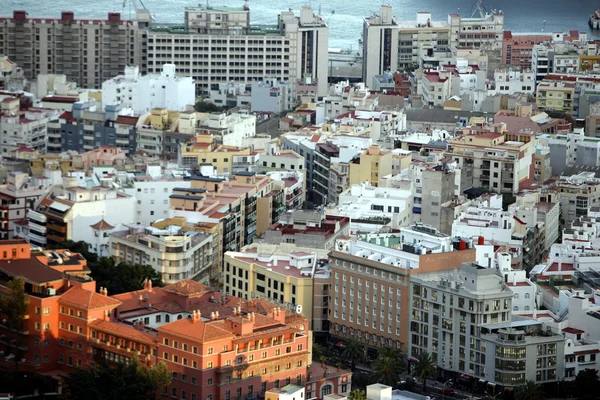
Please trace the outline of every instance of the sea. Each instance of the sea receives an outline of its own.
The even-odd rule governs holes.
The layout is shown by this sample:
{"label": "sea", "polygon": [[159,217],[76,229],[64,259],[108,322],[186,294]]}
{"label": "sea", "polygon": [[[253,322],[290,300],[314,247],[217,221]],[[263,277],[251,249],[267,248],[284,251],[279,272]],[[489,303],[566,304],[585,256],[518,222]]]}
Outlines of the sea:
{"label": "sea", "polygon": [[[416,12],[431,11],[433,20],[446,20],[449,13],[458,13],[464,17],[470,17],[474,9],[475,0],[360,0],[356,1],[340,0],[247,0],[251,13],[251,24],[276,24],[278,12],[290,9],[296,11],[303,5],[310,5],[325,18],[330,28],[329,48],[355,52],[359,50],[363,18],[378,12],[380,5],[385,4],[392,5],[395,16],[401,20],[416,20]],[[0,0],[0,15],[11,15],[13,10],[25,10],[32,16],[58,17],[61,11],[74,11],[76,17],[105,17],[108,12],[120,11],[125,19],[135,16],[135,7],[140,7],[140,3],[152,12],[157,23],[184,23],[184,8],[207,4],[211,6],[244,6],[243,0],[202,0],[202,2],[186,0]],[[600,7],[600,1],[594,0],[484,0],[484,6],[489,10],[501,10],[505,16],[505,29],[517,32],[565,32],[569,30],[587,31],[590,38],[600,37],[600,30],[592,31],[588,24],[589,15]]]}

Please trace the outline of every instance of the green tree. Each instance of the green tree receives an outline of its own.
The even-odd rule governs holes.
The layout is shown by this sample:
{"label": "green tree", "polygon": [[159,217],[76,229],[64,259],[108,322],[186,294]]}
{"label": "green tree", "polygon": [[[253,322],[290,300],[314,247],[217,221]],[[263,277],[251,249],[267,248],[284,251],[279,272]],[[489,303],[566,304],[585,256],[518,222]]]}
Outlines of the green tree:
{"label": "green tree", "polygon": [[594,369],[584,369],[577,374],[575,381],[575,390],[576,390],[578,399],[584,400],[600,399],[600,394],[598,390],[600,386],[600,379],[598,375],[598,371]]}
{"label": "green tree", "polygon": [[543,400],[544,398],[543,394],[542,389],[539,385],[535,384],[535,382],[528,380],[523,384],[518,387],[515,392],[515,400]]}
{"label": "green tree", "polygon": [[144,400],[155,399],[158,390],[168,385],[171,381],[171,376],[167,367],[163,362],[150,367],[143,365],[137,358],[133,358],[128,364],[124,363],[109,364],[105,363],[100,364],[96,370],[87,370],[79,369],[64,377],[68,393],[66,398],[76,400],[119,400],[123,399],[134,400]]}
{"label": "green tree", "polygon": [[401,375],[404,370],[403,364],[400,358],[395,358],[387,356],[379,356],[372,366],[372,370],[371,377],[372,381],[386,385],[396,387],[398,383],[401,379]]}
{"label": "green tree", "polygon": [[348,397],[349,400],[366,400],[366,394],[364,390],[357,389],[353,389],[349,394]]}
{"label": "green tree", "polygon": [[351,369],[354,373],[357,364],[364,361],[365,357],[365,352],[364,345],[360,342],[356,336],[354,336],[346,343],[346,347],[343,353],[343,357],[347,360],[351,362]]}
{"label": "green tree", "polygon": [[198,101],[195,105],[194,109],[198,112],[217,112],[222,111],[222,108],[212,103],[204,101]]}
{"label": "green tree", "polygon": [[321,357],[324,356],[324,351],[323,346],[319,345],[321,344],[314,343],[312,349],[312,357],[313,361],[320,361]]}
{"label": "green tree", "polygon": [[423,388],[423,392],[426,392],[426,380],[430,378],[435,376],[437,372],[437,368],[435,363],[432,357],[428,352],[424,351],[416,357],[417,361],[413,369],[412,373],[414,377],[422,382]]}
{"label": "green tree", "polygon": [[6,316],[6,325],[11,329],[17,331],[21,330],[28,310],[29,303],[29,299],[25,291],[25,286],[24,281],[21,277],[16,277],[6,285],[8,289],[0,300],[0,309]]}

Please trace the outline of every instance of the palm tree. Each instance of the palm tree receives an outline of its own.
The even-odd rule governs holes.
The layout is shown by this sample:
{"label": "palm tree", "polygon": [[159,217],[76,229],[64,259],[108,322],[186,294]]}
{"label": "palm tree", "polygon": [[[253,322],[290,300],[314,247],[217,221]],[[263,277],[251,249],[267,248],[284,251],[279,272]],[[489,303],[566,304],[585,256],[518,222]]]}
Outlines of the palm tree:
{"label": "palm tree", "polygon": [[399,358],[403,358],[402,353],[401,355],[400,349],[398,349],[388,345],[381,348],[378,352],[378,357],[384,357]]}
{"label": "palm tree", "polygon": [[401,375],[404,370],[404,364],[400,358],[385,356],[380,355],[372,366],[372,373],[371,375],[372,381],[380,383],[389,386],[395,387],[400,380]]}
{"label": "palm tree", "polygon": [[433,359],[429,353],[424,351],[416,357],[417,361],[412,373],[415,378],[422,381],[423,387],[423,392],[426,392],[426,380],[436,375],[437,371],[437,367]]}
{"label": "palm tree", "polygon": [[320,358],[324,355],[324,351],[322,346],[316,343],[314,343],[312,349],[312,356],[313,360],[320,360]]}
{"label": "palm tree", "polygon": [[356,389],[354,389],[349,393],[348,398],[350,400],[366,400],[366,395],[364,390]]}
{"label": "palm tree", "polygon": [[365,352],[363,344],[354,336],[346,344],[346,348],[343,353],[343,357],[351,362],[351,369],[353,373],[355,370],[356,364],[362,362],[365,358]]}
{"label": "palm tree", "polygon": [[544,399],[543,393],[540,386],[536,384],[532,381],[528,380],[523,384],[518,387],[515,392],[515,400],[540,400]]}

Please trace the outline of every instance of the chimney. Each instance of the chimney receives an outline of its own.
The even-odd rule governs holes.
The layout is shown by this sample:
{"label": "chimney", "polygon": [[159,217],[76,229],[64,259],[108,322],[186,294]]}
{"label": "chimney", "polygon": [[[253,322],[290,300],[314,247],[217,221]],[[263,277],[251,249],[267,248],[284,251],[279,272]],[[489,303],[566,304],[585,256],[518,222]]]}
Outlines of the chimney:
{"label": "chimney", "polygon": [[217,311],[215,311],[215,319],[218,319],[219,317],[219,312]]}
{"label": "chimney", "polygon": [[147,290],[150,292],[152,292],[152,281],[149,279],[147,279]]}
{"label": "chimney", "polygon": [[144,299],[142,295],[140,295],[139,298],[139,304],[143,303]]}
{"label": "chimney", "polygon": [[201,321],[201,312],[198,310],[194,310],[192,314],[192,321],[193,323],[197,323],[197,322]]}
{"label": "chimney", "polygon": [[211,312],[210,319],[213,320],[215,319],[215,313],[213,312]]}
{"label": "chimney", "polygon": [[103,291],[103,295],[106,296],[108,296],[108,292],[106,287],[104,287]]}
{"label": "chimney", "polygon": [[104,320],[109,321],[110,321],[110,319],[109,310],[105,310],[104,313]]}

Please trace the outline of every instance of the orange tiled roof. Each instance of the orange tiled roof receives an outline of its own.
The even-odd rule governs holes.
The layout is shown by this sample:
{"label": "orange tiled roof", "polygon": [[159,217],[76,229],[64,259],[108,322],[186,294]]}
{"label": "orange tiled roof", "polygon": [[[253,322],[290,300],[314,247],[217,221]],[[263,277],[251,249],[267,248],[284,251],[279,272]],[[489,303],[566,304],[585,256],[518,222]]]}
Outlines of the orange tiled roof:
{"label": "orange tiled roof", "polygon": [[225,338],[232,338],[235,336],[225,325],[225,321],[221,320],[205,322],[199,321],[194,323],[190,318],[186,318],[164,325],[159,328],[159,332],[163,332],[180,336],[184,336],[190,338],[200,341],[201,343]]}
{"label": "orange tiled roof", "polygon": [[84,289],[80,287],[74,287],[66,292],[65,294],[60,297],[59,301],[64,304],[68,304],[78,308],[91,309],[114,307],[120,306],[121,302],[111,297],[101,295],[92,291]]}
{"label": "orange tiled roof", "polygon": [[184,280],[164,287],[163,290],[180,295],[189,296],[201,294],[214,291],[207,286],[195,281],[191,280]]}
{"label": "orange tiled roof", "polygon": [[102,231],[105,230],[111,230],[115,227],[108,223],[102,218],[100,221],[92,225],[89,226],[93,229],[94,229]]}
{"label": "orange tiled roof", "polygon": [[116,336],[122,337],[136,341],[154,344],[155,335],[145,332],[139,330],[133,327],[131,327],[115,322],[97,319],[90,323],[90,327],[106,333],[113,334]]}

